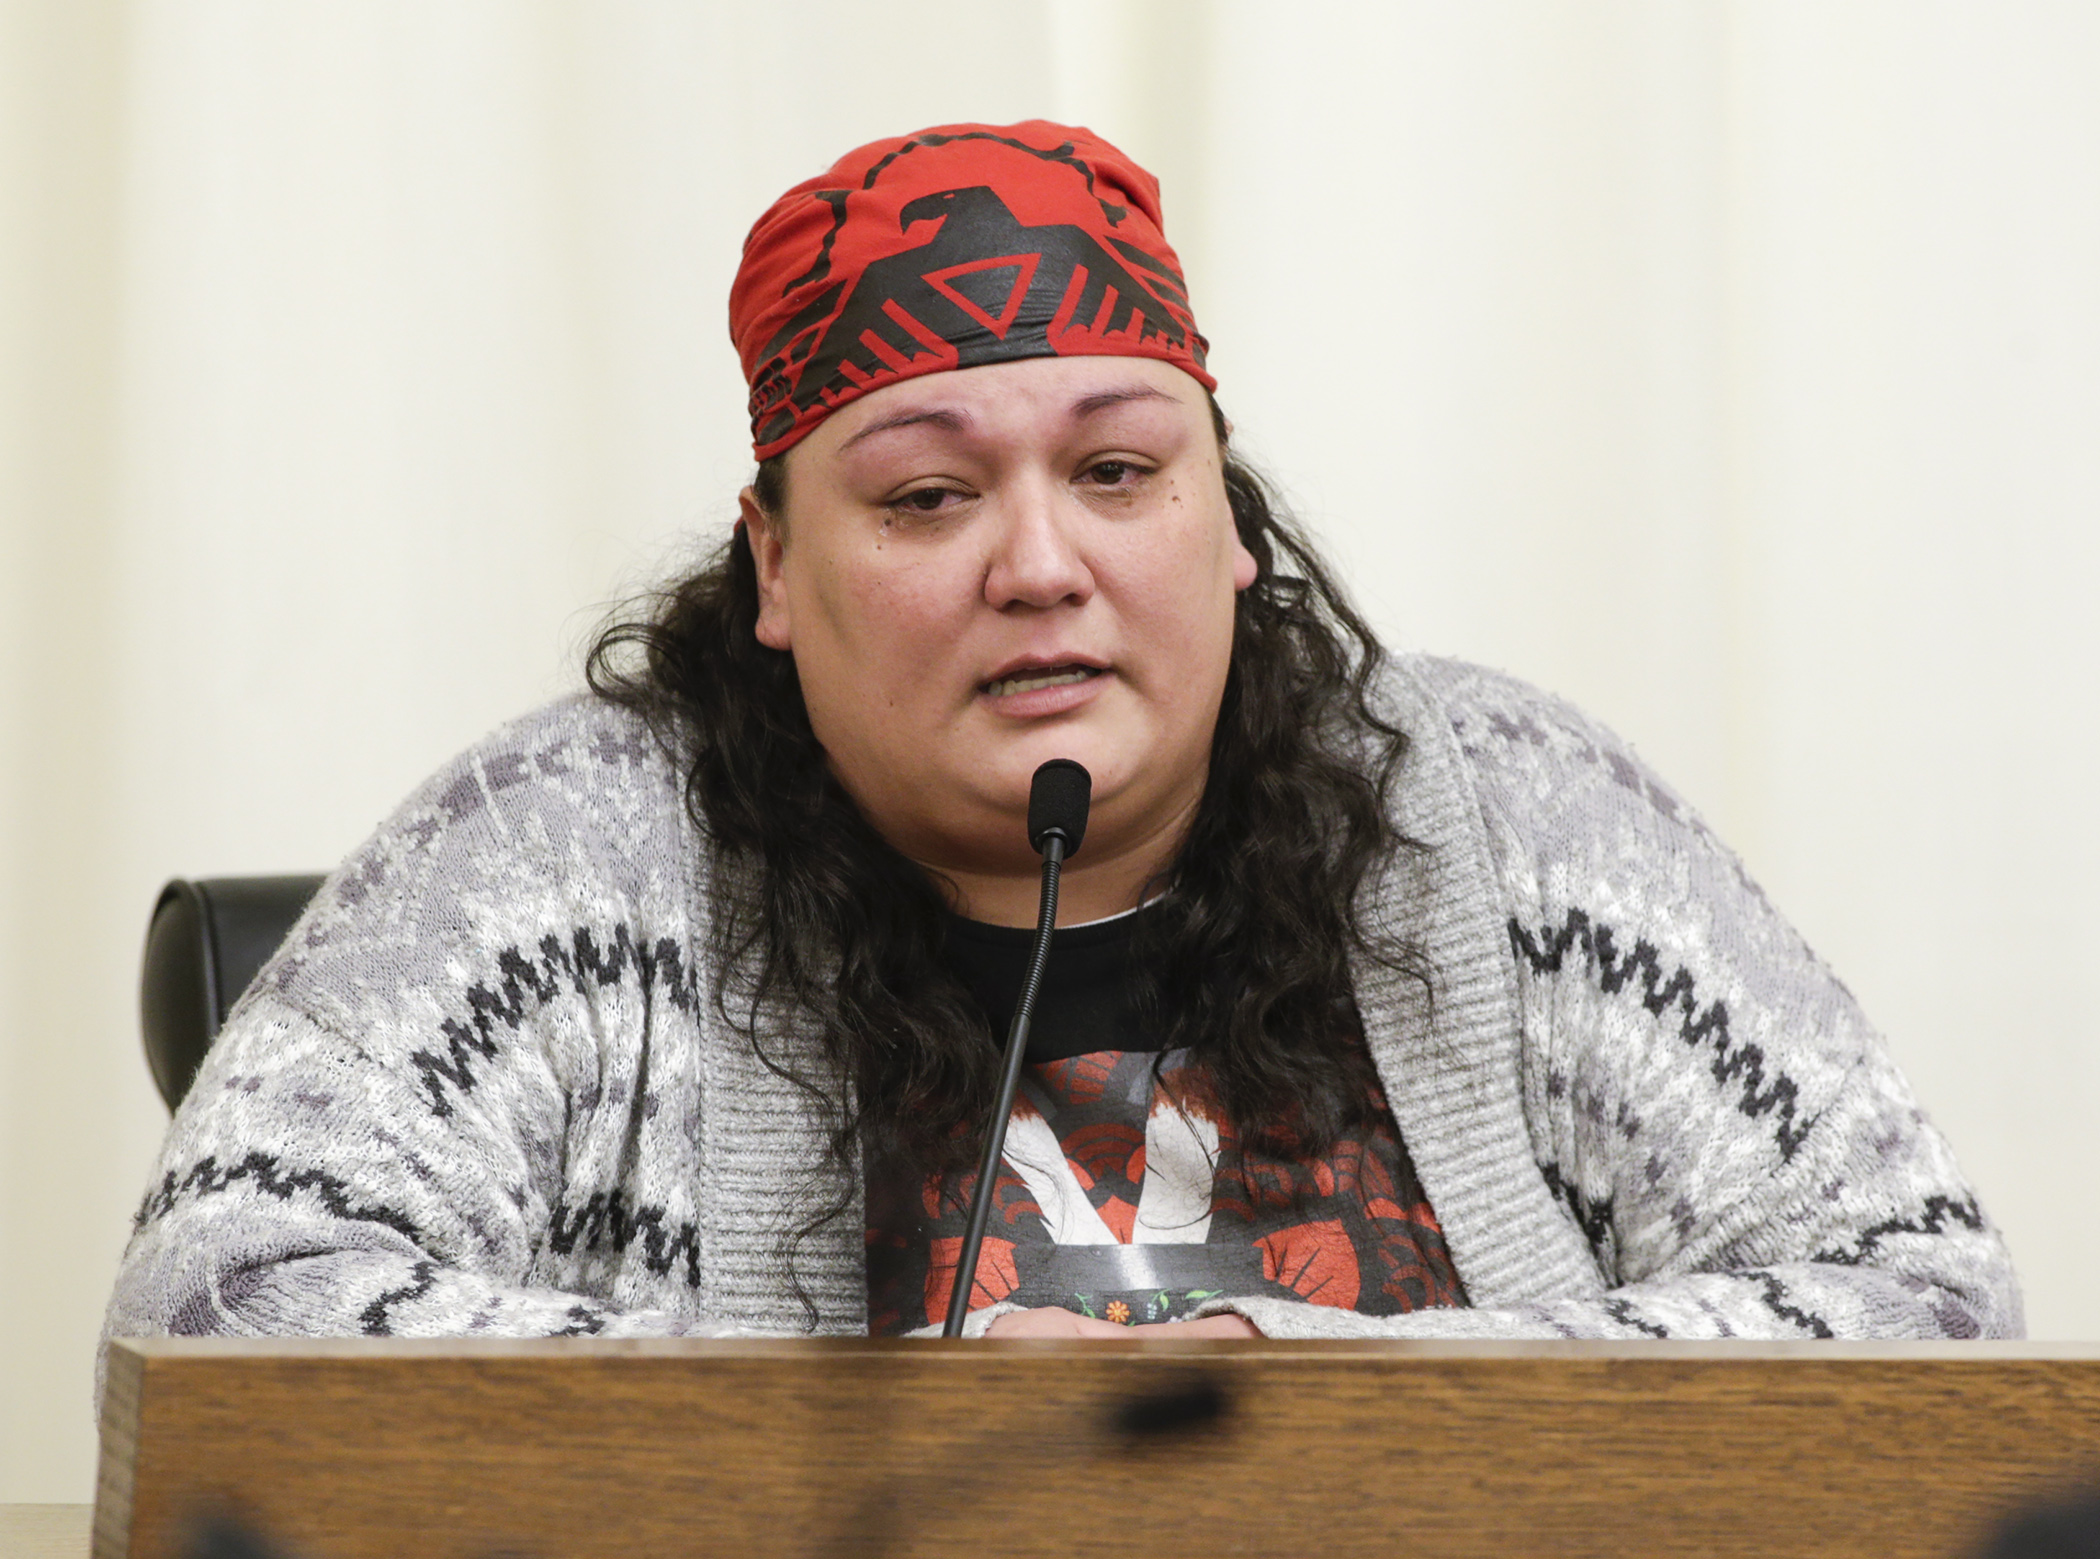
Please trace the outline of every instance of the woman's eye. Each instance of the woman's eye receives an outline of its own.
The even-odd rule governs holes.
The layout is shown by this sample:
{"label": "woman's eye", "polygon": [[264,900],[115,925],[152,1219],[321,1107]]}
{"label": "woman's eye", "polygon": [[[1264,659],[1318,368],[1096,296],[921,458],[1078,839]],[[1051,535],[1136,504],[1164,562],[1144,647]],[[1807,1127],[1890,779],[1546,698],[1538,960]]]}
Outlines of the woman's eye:
{"label": "woman's eye", "polygon": [[923,488],[908,492],[891,501],[890,508],[916,514],[934,514],[959,495],[947,488]]}
{"label": "woman's eye", "polygon": [[1116,460],[1104,460],[1089,466],[1083,474],[1085,479],[1093,485],[1112,487],[1129,485],[1144,474],[1143,469],[1128,461]]}

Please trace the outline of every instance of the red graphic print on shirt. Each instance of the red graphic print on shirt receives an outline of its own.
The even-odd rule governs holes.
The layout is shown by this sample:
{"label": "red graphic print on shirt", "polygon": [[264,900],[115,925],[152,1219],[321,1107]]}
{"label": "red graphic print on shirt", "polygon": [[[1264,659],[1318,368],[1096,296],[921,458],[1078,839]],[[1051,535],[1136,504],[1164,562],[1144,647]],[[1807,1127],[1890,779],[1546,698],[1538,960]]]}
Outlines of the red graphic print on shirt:
{"label": "red graphic print on shirt", "polygon": [[[1175,1318],[1213,1297],[1279,1296],[1381,1315],[1466,1302],[1445,1241],[1382,1098],[1375,1097],[1372,1123],[1345,1134],[1318,1156],[1243,1149],[1186,1053],[1104,1051],[1030,1065],[1012,1120],[971,1308],[1010,1298],[1028,1305],[1054,1304],[1124,1322]],[[889,1336],[938,1326],[948,1303],[975,1171],[928,1179],[868,1166],[868,1244],[871,1332]]]}

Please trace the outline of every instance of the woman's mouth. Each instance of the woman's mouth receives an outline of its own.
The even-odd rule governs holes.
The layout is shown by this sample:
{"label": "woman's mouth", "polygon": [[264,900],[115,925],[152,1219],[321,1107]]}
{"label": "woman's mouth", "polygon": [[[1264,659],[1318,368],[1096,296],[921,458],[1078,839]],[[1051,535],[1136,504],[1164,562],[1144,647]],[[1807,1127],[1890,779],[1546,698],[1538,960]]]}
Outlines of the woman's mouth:
{"label": "woman's mouth", "polygon": [[1034,669],[984,684],[983,691],[991,697],[999,698],[1082,682],[1100,674],[1099,669],[1082,666],[1066,666]]}

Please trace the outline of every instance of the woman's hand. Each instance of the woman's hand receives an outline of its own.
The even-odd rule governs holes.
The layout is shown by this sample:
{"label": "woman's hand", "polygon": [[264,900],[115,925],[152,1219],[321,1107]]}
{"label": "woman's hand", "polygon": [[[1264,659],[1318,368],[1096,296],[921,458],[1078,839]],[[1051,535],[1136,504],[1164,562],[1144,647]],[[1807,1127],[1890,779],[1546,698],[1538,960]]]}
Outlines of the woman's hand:
{"label": "woman's hand", "polygon": [[987,1337],[1016,1338],[1127,1336],[1142,1330],[1171,1330],[1176,1337],[1246,1338],[1264,1335],[1250,1322],[1237,1314],[1221,1314],[1190,1321],[1131,1326],[1083,1316],[1055,1306],[1012,1312],[993,1321],[985,1333]]}

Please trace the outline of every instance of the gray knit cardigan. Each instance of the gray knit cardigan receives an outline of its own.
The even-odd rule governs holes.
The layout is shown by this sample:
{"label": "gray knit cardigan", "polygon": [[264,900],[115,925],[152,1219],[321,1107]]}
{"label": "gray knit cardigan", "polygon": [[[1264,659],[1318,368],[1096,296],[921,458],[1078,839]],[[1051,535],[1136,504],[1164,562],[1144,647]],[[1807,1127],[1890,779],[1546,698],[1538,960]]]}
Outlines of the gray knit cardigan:
{"label": "gray knit cardigan", "polygon": [[[725,1019],[709,957],[710,853],[682,810],[681,775],[632,714],[578,697],[506,726],[431,780],[334,875],[236,1010],[173,1123],[111,1300],[105,1334],[615,1336],[866,1330],[861,1201],[788,1248],[823,1199],[824,1119],[781,1069],[828,1075],[794,1011],[763,1011],[754,1042]],[[1395,792],[1398,825],[1427,848],[1394,862],[1367,897],[1369,916],[1427,948],[1434,988],[1362,969],[1357,1002],[1394,1117],[1447,1237],[1472,1305],[1383,1318],[1265,1296],[1228,1303],[1273,1337],[1976,1337],[2020,1334],[2021,1301],[2003,1244],[1856,1004],[1696,816],[1619,741],[1566,705],[1476,666],[1400,657],[1380,695],[1412,740]]]}

